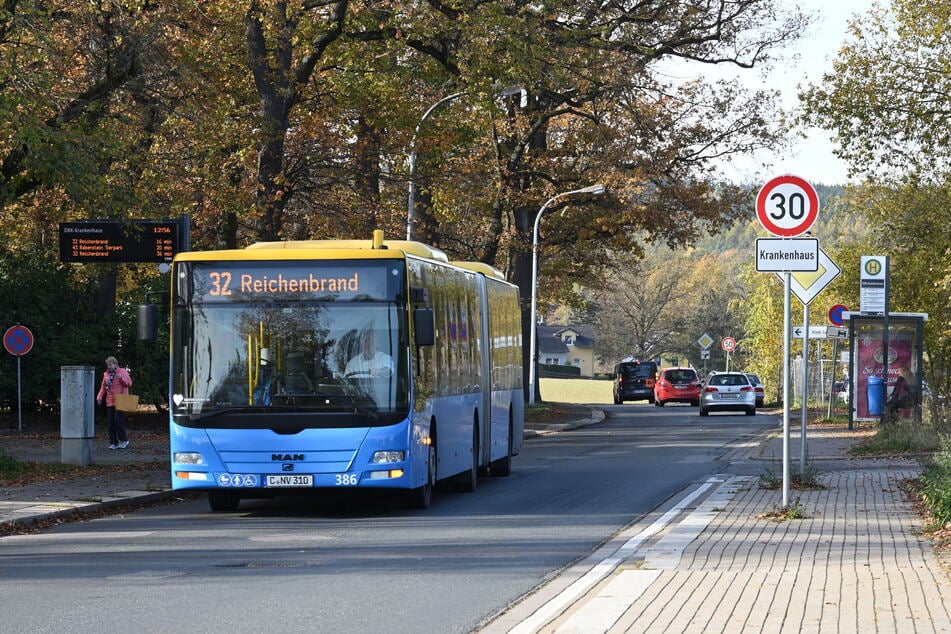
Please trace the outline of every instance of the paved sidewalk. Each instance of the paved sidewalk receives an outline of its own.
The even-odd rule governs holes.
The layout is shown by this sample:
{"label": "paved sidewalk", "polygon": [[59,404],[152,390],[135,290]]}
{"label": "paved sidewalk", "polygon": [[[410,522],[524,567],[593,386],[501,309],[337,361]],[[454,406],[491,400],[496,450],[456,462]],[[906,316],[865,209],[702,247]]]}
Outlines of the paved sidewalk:
{"label": "paved sidewalk", "polygon": [[[922,524],[902,490],[903,481],[921,474],[917,460],[897,457],[853,459],[847,449],[871,433],[870,429],[843,430],[839,427],[810,427],[807,431],[808,459],[824,489],[790,491],[789,504],[800,509],[806,517],[779,521],[762,516],[781,510],[782,490],[761,488],[764,475],[782,474],[782,436],[774,432],[742,456],[733,455],[729,471],[689,488],[634,524],[589,557],[564,570],[486,626],[480,632],[545,633],[768,632],[951,632],[951,580],[936,558],[932,544],[916,533]],[[799,430],[789,435],[792,470],[799,470]]]}
{"label": "paved sidewalk", "polygon": [[[170,486],[168,438],[166,434],[148,432],[130,433],[130,445],[124,450],[108,450],[108,441],[101,438],[93,439],[91,445],[92,464],[84,466],[63,465],[63,469],[71,469],[72,473],[54,479],[0,488],[0,534],[47,520],[67,520],[78,513],[86,513],[155,501],[172,494]],[[4,454],[18,460],[62,464],[62,441],[57,433],[20,433],[13,431],[0,434],[0,447]]]}

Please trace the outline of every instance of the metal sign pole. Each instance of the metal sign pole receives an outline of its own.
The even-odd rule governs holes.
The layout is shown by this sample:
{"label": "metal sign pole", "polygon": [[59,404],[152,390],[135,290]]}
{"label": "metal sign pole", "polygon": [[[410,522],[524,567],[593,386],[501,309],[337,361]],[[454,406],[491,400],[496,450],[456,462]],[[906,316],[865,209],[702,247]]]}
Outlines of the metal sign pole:
{"label": "metal sign pole", "polygon": [[789,370],[791,317],[790,299],[791,272],[787,270],[784,274],[784,319],[783,342],[783,473],[782,496],[782,509],[788,509],[790,484],[789,445],[790,421],[790,374]]}
{"label": "metal sign pole", "polygon": [[881,388],[882,392],[881,397],[882,408],[880,420],[880,427],[889,421],[887,414],[888,387],[889,377],[888,379],[890,335],[889,328],[889,259],[886,255],[883,259],[884,263],[884,299],[882,349],[882,379]]}
{"label": "metal sign pole", "polygon": [[22,401],[21,378],[21,357],[17,355],[17,377],[18,423],[18,432],[22,433]]}
{"label": "metal sign pole", "polygon": [[805,474],[806,459],[808,410],[809,388],[809,336],[810,318],[809,303],[803,305],[803,317],[804,325],[803,348],[802,396],[801,413],[801,429],[800,470],[800,474]]}
{"label": "metal sign pole", "polygon": [[830,387],[827,416],[830,420],[833,414],[833,410],[836,393],[835,387],[837,371],[838,343],[838,337],[833,339],[832,360],[831,366]]}

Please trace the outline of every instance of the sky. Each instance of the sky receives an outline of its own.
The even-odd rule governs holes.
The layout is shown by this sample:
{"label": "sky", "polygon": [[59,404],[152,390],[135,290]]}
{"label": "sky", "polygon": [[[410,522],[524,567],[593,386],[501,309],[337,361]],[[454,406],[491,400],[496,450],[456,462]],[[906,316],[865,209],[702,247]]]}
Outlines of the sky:
{"label": "sky", "polygon": [[[830,70],[838,51],[846,37],[848,23],[857,14],[864,14],[872,7],[872,0],[778,0],[779,7],[798,7],[814,16],[813,23],[796,45],[782,51],[785,57],[799,56],[798,61],[792,61],[783,66],[777,64],[777,71],[764,78],[755,70],[737,70],[737,75],[750,90],[766,88],[780,90],[783,107],[788,110],[798,106],[797,92],[800,88],[821,81],[822,75]],[[832,133],[817,129],[805,130],[806,138],[796,140],[793,146],[781,153],[763,152],[753,157],[735,161],[724,168],[724,173],[731,179],[746,183],[769,179],[782,174],[794,174],[814,184],[836,185],[848,183],[847,166],[833,155]],[[769,163],[771,167],[763,168],[764,163]]]}
{"label": "sky", "polygon": [[[799,86],[820,82],[823,74],[831,69],[832,62],[846,37],[848,23],[857,14],[863,14],[871,8],[872,0],[781,0],[781,4],[801,6],[805,11],[816,15],[815,22],[792,51],[801,56],[791,73],[773,73],[771,86],[783,91],[783,104],[790,108],[798,103],[796,95]],[[808,137],[797,142],[788,154],[780,155],[767,155],[774,165],[771,172],[775,175],[787,173],[799,176],[812,183],[833,184],[843,184],[848,181],[847,166],[833,155],[834,146],[829,132],[817,129],[808,130]]]}

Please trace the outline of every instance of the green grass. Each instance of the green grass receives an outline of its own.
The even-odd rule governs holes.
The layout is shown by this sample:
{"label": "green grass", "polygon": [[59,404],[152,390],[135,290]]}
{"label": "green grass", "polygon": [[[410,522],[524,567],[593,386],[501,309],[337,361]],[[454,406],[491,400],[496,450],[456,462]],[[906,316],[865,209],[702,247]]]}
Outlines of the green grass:
{"label": "green grass", "polygon": [[581,404],[613,404],[613,382],[609,380],[583,379],[541,378],[538,383],[542,401],[546,401]]}
{"label": "green grass", "polygon": [[775,506],[770,510],[756,516],[760,519],[767,519],[777,522],[796,519],[804,519],[809,518],[805,513],[798,497],[789,503],[785,507],[779,506]]}
{"label": "green grass", "polygon": [[[798,490],[820,490],[826,487],[818,481],[819,472],[812,463],[806,463],[804,470],[800,471],[793,465],[790,465],[790,488]],[[778,489],[782,486],[782,472],[777,473],[772,467],[767,467],[759,478],[759,484],[760,488],[773,490]]]}
{"label": "green grass", "polygon": [[110,467],[98,465],[83,467],[68,464],[27,461],[21,461],[9,455],[0,448],[0,486],[20,486],[38,481],[48,480],[55,477],[70,477],[91,471],[102,472]]}
{"label": "green grass", "polygon": [[933,529],[942,528],[951,521],[951,442],[946,438],[943,442],[944,448],[935,455],[931,463],[927,465],[919,481],[921,486],[919,493],[922,499],[929,508],[933,523]]}
{"label": "green grass", "polygon": [[6,479],[16,477],[22,475],[27,472],[27,465],[8,455],[2,450],[0,450],[0,478]]}
{"label": "green grass", "polygon": [[927,453],[938,451],[942,445],[940,434],[934,427],[910,421],[903,421],[898,424],[889,424],[880,426],[876,434],[864,442],[853,447],[850,451],[853,455],[866,455],[904,453]]}

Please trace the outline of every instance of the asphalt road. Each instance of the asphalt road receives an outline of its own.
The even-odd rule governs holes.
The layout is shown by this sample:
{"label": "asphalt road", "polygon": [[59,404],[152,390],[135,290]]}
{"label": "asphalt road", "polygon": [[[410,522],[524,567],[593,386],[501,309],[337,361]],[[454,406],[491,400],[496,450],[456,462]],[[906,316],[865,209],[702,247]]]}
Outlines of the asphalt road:
{"label": "asphalt road", "polygon": [[36,632],[95,632],[131,629],[143,632],[227,630],[236,632],[285,631],[468,632],[686,486],[731,466],[724,459],[747,434],[775,424],[775,417],[717,414],[701,419],[694,408],[670,406],[662,409],[642,404],[607,406],[604,423],[526,442],[509,478],[481,479],[476,493],[438,493],[430,510],[410,511],[375,495],[346,500],[335,497],[246,501],[237,514],[212,514],[203,499],[83,523],[67,524],[39,534],[4,538],[0,564],[0,593],[4,598],[4,629]]}

